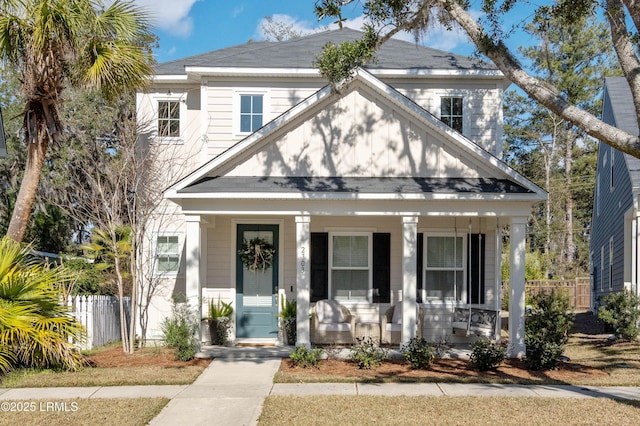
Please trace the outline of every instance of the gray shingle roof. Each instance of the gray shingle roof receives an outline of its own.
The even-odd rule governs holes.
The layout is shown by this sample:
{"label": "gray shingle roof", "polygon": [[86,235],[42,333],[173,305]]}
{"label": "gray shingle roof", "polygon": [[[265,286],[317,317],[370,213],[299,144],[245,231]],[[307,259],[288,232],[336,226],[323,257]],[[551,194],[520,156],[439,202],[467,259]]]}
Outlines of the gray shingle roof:
{"label": "gray shingle roof", "polygon": [[[627,81],[624,77],[606,77],[605,84],[608,101],[614,119],[614,123],[609,123],[633,135],[639,135],[639,129],[631,91]],[[625,153],[624,154],[633,188],[640,188],[640,159]]]}
{"label": "gray shingle roof", "polygon": [[[313,68],[314,57],[320,53],[325,44],[332,42],[336,44],[362,37],[362,32],[346,28],[342,30],[326,31],[282,42],[251,42],[159,64],[155,67],[156,75],[174,75],[185,74],[185,66],[206,67],[261,68]],[[391,39],[382,46],[376,54],[377,60],[365,68],[370,69],[460,70],[496,70],[496,66],[463,56],[445,52],[404,41]]]}
{"label": "gray shingle roof", "polygon": [[431,193],[482,193],[505,194],[527,194],[532,192],[520,185],[507,179],[479,178],[435,178],[413,177],[404,178],[400,177],[207,177],[177,192],[184,194],[188,193],[257,192],[273,194],[280,193],[327,193],[406,194]]}

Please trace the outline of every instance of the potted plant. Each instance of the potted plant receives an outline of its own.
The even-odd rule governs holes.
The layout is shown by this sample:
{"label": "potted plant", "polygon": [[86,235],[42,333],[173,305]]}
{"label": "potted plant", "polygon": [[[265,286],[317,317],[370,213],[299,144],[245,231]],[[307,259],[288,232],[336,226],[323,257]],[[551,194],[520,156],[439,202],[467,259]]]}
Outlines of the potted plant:
{"label": "potted plant", "polygon": [[218,298],[217,304],[213,299],[209,300],[209,304],[208,308],[209,316],[203,319],[208,321],[211,343],[214,345],[223,345],[227,342],[229,325],[230,318],[233,312],[231,305],[232,302],[227,303]]}
{"label": "potted plant", "polygon": [[296,329],[297,325],[296,318],[296,300],[287,300],[284,295],[281,299],[280,311],[278,315],[282,327],[283,337],[283,343],[290,345],[295,345],[296,341]]}

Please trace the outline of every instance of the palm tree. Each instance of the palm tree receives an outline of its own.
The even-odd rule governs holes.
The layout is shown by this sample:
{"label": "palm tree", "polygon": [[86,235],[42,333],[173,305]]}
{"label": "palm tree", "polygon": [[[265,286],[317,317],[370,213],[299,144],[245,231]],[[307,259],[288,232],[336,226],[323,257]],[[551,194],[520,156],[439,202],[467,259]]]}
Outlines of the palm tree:
{"label": "palm tree", "polygon": [[72,317],[67,306],[61,302],[62,284],[70,280],[71,276],[61,266],[49,267],[33,260],[29,249],[7,237],[0,239],[0,373],[4,373],[16,366],[41,367],[62,367],[74,369],[83,364],[83,358],[80,352],[71,342],[83,342],[86,337],[84,327]]}
{"label": "palm tree", "polygon": [[[131,226],[122,225],[106,230],[94,229],[90,237],[91,241],[81,247],[94,261],[95,267],[99,270],[114,274],[117,286],[120,312],[120,325],[123,349],[124,353],[133,353],[135,344],[135,320],[133,311],[130,320],[130,327],[127,327],[127,318],[124,305],[124,295],[125,279],[132,277],[131,268],[134,263],[132,259],[133,241],[133,235]],[[135,308],[136,298],[133,294],[131,307]]]}
{"label": "palm tree", "polygon": [[59,141],[63,130],[58,112],[64,89],[68,87],[100,90],[109,98],[143,85],[151,73],[152,58],[144,40],[150,39],[147,16],[141,9],[126,1],[117,0],[105,9],[102,0],[1,0],[0,5],[0,59],[16,69],[20,77],[21,93],[25,103],[23,123],[24,138],[27,146],[27,159],[24,174],[7,233],[14,241],[22,241],[33,205],[48,145]]}

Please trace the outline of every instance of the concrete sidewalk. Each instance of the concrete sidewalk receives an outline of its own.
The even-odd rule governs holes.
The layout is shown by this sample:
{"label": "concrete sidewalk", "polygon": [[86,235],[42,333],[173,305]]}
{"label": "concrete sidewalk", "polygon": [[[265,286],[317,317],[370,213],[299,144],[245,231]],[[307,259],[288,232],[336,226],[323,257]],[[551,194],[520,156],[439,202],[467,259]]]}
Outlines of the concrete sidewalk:
{"label": "concrete sidewalk", "polygon": [[567,398],[607,398],[629,400],[640,400],[640,387],[615,387],[548,385],[469,384],[453,383],[401,383],[367,384],[318,383],[306,384],[273,384],[273,378],[280,365],[280,358],[216,358],[193,384],[177,386],[116,386],[112,387],[0,389],[0,400],[50,399],[57,400],[72,398],[115,398],[164,397],[172,399],[150,424],[156,426],[181,424],[187,422],[192,425],[218,424],[231,425],[255,425],[260,415],[265,398],[270,395],[350,395],[409,396],[513,396]]}

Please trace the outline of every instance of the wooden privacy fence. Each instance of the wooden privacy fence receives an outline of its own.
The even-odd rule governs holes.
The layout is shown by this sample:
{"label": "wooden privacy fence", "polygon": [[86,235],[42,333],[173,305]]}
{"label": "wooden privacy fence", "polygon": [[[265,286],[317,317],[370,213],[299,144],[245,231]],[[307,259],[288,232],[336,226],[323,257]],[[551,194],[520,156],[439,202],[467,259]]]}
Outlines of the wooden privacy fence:
{"label": "wooden privacy fence", "polygon": [[[540,293],[550,294],[553,289],[564,291],[569,295],[569,299],[572,309],[578,311],[590,309],[591,296],[590,289],[590,277],[581,277],[569,280],[534,280],[526,281],[525,291],[527,296],[530,297]],[[508,282],[504,282],[502,287],[503,291],[503,298],[508,288]]]}
{"label": "wooden privacy fence", "polygon": [[[114,296],[75,296],[68,299],[67,304],[71,309],[74,316],[87,330],[87,342],[81,349],[90,349],[94,347],[102,346],[109,343],[121,340],[120,327],[120,306],[118,298]],[[130,322],[131,297],[124,297],[124,306],[127,322]]]}

